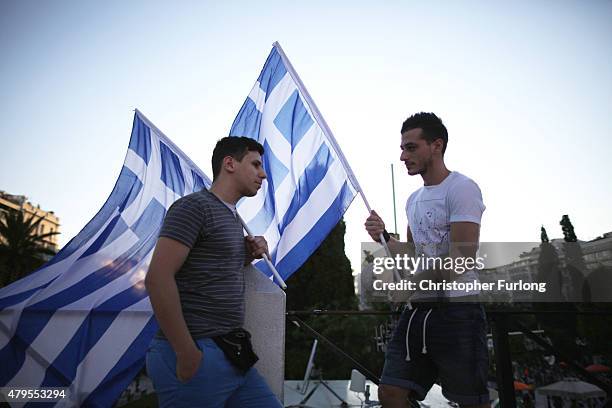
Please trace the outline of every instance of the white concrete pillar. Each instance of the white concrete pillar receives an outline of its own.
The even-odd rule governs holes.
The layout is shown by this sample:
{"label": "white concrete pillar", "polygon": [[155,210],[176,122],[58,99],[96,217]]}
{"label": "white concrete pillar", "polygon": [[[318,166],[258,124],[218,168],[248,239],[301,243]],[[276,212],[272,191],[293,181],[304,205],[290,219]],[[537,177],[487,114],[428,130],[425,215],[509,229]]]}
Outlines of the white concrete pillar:
{"label": "white concrete pillar", "polygon": [[259,360],[255,366],[266,380],[274,393],[283,401],[285,338],[285,329],[286,297],[285,292],[253,266],[248,266],[246,272],[245,329],[251,333],[253,346]]}

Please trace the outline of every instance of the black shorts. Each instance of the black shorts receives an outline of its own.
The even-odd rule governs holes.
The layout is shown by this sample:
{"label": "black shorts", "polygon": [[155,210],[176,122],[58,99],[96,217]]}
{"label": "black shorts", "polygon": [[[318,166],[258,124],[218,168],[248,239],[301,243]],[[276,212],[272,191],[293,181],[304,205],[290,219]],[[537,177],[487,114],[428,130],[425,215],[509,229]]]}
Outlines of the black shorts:
{"label": "black shorts", "polygon": [[[418,400],[423,400],[435,381],[439,378],[443,394],[447,399],[463,405],[473,405],[489,403],[489,395],[487,387],[488,369],[488,354],[486,338],[486,320],[483,307],[479,304],[450,303],[442,305],[429,305],[422,303],[410,309],[406,308],[402,314],[398,325],[391,340],[387,346],[381,384],[398,386],[412,391]],[[410,325],[408,336],[406,334]]]}

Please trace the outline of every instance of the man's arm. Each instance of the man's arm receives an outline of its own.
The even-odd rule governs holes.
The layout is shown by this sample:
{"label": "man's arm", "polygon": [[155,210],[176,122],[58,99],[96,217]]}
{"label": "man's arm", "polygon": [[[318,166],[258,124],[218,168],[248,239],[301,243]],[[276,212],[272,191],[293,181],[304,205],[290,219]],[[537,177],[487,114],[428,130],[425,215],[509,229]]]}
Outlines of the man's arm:
{"label": "man's arm", "polygon": [[[373,240],[380,243],[380,235],[385,229],[385,225],[381,217],[372,209],[370,216],[366,219],[365,226],[366,230]],[[407,232],[407,240],[409,244],[407,249],[405,244],[391,236],[387,242],[387,246],[392,254],[403,254],[407,252],[410,254],[410,249],[414,247],[410,245],[413,241],[412,234],[408,225]]]}
{"label": "man's arm", "polygon": [[451,250],[451,257],[468,257],[475,258],[479,245],[479,240],[480,224],[469,222],[456,222],[451,224],[450,234]]}
{"label": "man's arm", "polygon": [[266,254],[270,260],[270,256],[268,252],[267,242],[263,236],[245,236],[245,260],[244,264],[245,266],[249,264],[254,260],[263,258],[263,254]]}
{"label": "man's arm", "polygon": [[203,354],[197,347],[189,332],[182,312],[179,295],[175,279],[175,275],[181,267],[189,254],[190,248],[175,240],[161,236],[157,242],[145,281],[145,285],[157,320],[163,332],[177,355],[177,376],[180,381],[186,381],[194,375],[198,368]]}
{"label": "man's arm", "polygon": [[[450,257],[454,259],[461,258],[466,258],[475,259],[479,244],[479,239],[480,225],[472,222],[455,222],[450,224]],[[452,280],[456,279],[461,275],[452,270],[445,271],[447,279]]]}

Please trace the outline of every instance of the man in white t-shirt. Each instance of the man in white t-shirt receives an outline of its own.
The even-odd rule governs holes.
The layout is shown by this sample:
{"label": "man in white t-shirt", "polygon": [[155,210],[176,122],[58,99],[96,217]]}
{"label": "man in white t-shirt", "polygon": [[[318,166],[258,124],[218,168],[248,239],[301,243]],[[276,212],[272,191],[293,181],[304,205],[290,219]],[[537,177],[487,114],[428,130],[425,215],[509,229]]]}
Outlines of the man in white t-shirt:
{"label": "man in white t-shirt", "polygon": [[[487,387],[488,365],[488,353],[486,343],[486,320],[482,306],[477,302],[478,291],[440,290],[417,290],[404,310],[392,339],[388,344],[379,391],[379,397],[385,408],[408,407],[409,396],[422,401],[435,381],[439,379],[443,395],[464,407],[489,407],[489,396]],[[434,113],[419,113],[410,117],[403,123],[401,131],[401,160],[405,165],[409,175],[421,175],[425,185],[410,195],[406,205],[408,221],[407,238],[413,256],[431,259],[475,259],[478,247],[481,217],[485,208],[479,187],[473,180],[457,172],[448,170],[443,162],[448,140],[447,128]],[[474,269],[419,268],[414,275],[416,279],[434,282],[464,282],[477,281],[478,277]],[[392,253],[402,252],[404,246],[388,234],[381,218],[373,211],[364,224],[373,240],[379,242],[381,232]]]}

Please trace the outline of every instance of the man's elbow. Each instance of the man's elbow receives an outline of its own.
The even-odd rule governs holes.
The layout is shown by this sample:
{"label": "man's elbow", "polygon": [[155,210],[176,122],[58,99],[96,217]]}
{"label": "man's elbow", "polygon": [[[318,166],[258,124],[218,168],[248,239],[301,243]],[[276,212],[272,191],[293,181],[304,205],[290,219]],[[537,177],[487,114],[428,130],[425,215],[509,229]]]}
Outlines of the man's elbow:
{"label": "man's elbow", "polygon": [[145,278],[144,283],[146,290],[150,293],[155,288],[158,283],[158,279],[155,273],[154,274],[151,268],[149,268]]}

